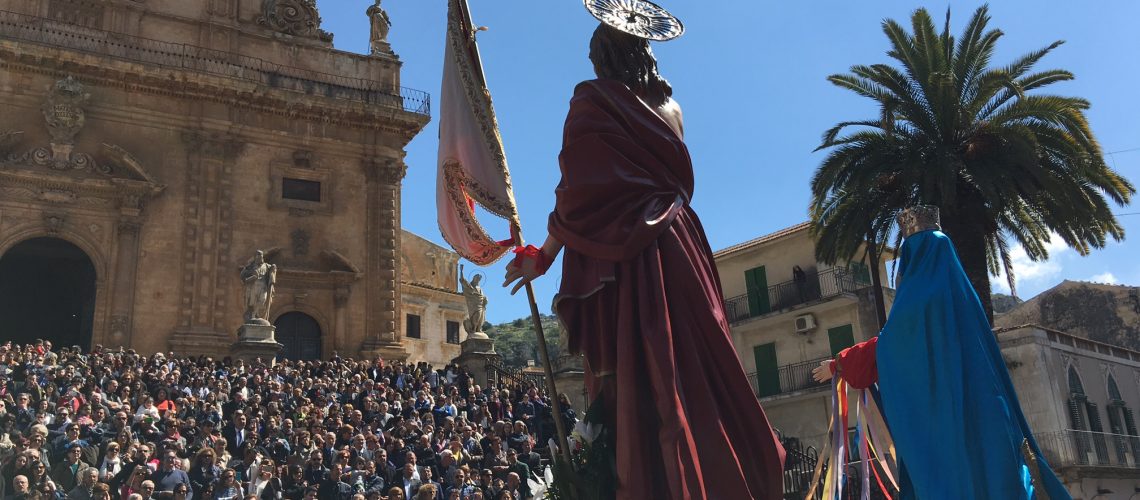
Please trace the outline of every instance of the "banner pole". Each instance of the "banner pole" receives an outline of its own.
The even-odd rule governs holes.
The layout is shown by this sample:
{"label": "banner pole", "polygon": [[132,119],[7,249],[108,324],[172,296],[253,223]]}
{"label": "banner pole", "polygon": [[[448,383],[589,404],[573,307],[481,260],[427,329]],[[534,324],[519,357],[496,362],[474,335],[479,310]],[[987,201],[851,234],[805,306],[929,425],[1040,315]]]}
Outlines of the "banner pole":
{"label": "banner pole", "polygon": [[[538,342],[537,342],[546,380],[546,389],[551,398],[553,417],[557,434],[557,441],[561,454],[567,465],[573,467],[564,423],[562,418],[561,405],[554,378],[544,333],[541,322],[541,317],[531,282],[527,282],[525,286],[531,312],[531,317]],[[515,240],[516,245],[521,246],[523,242],[520,225],[513,221]]]}

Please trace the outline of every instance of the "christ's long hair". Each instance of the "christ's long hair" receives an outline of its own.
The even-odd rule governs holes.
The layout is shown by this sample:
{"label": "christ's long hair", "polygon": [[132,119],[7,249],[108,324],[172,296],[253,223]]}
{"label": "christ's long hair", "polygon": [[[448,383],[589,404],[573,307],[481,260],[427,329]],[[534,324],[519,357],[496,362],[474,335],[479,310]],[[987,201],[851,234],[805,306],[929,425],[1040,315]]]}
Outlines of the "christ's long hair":
{"label": "christ's long hair", "polygon": [[657,63],[647,40],[621,31],[601,23],[593,34],[590,44],[590,59],[593,63],[598,77],[622,82],[651,106],[658,107],[667,102],[672,95],[672,89],[668,82],[657,72]]}

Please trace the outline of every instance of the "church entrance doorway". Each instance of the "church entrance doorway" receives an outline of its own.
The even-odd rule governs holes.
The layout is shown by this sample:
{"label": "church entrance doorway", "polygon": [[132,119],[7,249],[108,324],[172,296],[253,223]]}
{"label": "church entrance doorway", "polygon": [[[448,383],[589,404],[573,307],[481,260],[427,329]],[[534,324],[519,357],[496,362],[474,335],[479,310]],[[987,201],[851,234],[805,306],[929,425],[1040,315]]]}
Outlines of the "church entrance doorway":
{"label": "church entrance doorway", "polygon": [[306,314],[294,311],[286,313],[278,317],[274,324],[276,328],[275,336],[278,343],[284,344],[284,348],[280,355],[281,359],[298,360],[320,360],[322,355],[321,342],[322,342],[320,325],[314,318]]}
{"label": "church entrance doorway", "polygon": [[30,343],[37,339],[50,340],[55,348],[62,347],[79,346],[86,350],[91,348],[94,319],[96,287],[96,273],[94,265],[86,253],[74,244],[58,238],[42,237],[23,241],[0,256],[0,339],[11,340],[15,343]]}

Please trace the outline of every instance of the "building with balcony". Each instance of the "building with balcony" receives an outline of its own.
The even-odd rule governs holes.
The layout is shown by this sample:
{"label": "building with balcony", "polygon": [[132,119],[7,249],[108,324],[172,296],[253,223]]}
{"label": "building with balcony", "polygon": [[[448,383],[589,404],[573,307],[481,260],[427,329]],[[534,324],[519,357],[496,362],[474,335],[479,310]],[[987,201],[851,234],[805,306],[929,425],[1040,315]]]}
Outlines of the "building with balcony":
{"label": "building with balcony", "polygon": [[0,336],[22,342],[41,337],[61,346],[122,346],[146,353],[171,350],[184,354],[229,355],[246,307],[239,271],[259,249],[277,268],[275,294],[267,317],[290,358],[383,356],[445,362],[457,353],[465,311],[456,289],[455,255],[400,230],[404,148],[431,119],[428,94],[400,86],[402,62],[385,40],[373,40],[368,55],[334,49],[313,2],[292,0],[13,0],[0,2],[0,279]]}
{"label": "building with balcony", "polygon": [[1140,490],[1140,442],[1135,413],[1140,404],[1140,352],[1035,325],[1024,325],[995,330],[1025,416],[1046,459],[1070,491],[1074,499],[1133,499]]}
{"label": "building with balcony", "polygon": [[[871,284],[869,259],[856,260],[835,267],[816,262],[814,241],[809,234],[809,223],[803,223],[715,252],[714,256],[725,295],[726,312],[737,352],[772,425],[788,436],[795,436],[806,446],[821,444],[827,431],[829,395],[826,384],[816,384],[811,377],[812,369],[841,350],[876,335],[879,329]],[[894,256],[889,253],[877,267],[883,284],[889,284],[886,261]],[[888,289],[884,293],[888,308],[894,293]]]}

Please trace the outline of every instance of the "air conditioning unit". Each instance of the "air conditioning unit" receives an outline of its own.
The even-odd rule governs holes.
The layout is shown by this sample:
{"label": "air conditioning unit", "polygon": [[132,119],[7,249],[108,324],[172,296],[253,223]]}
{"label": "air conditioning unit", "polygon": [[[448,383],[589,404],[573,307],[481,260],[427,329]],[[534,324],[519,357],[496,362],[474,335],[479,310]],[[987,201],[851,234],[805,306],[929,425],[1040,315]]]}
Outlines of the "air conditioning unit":
{"label": "air conditioning unit", "polygon": [[806,314],[795,317],[795,329],[796,333],[807,333],[814,330],[817,325],[814,316],[810,314]]}

